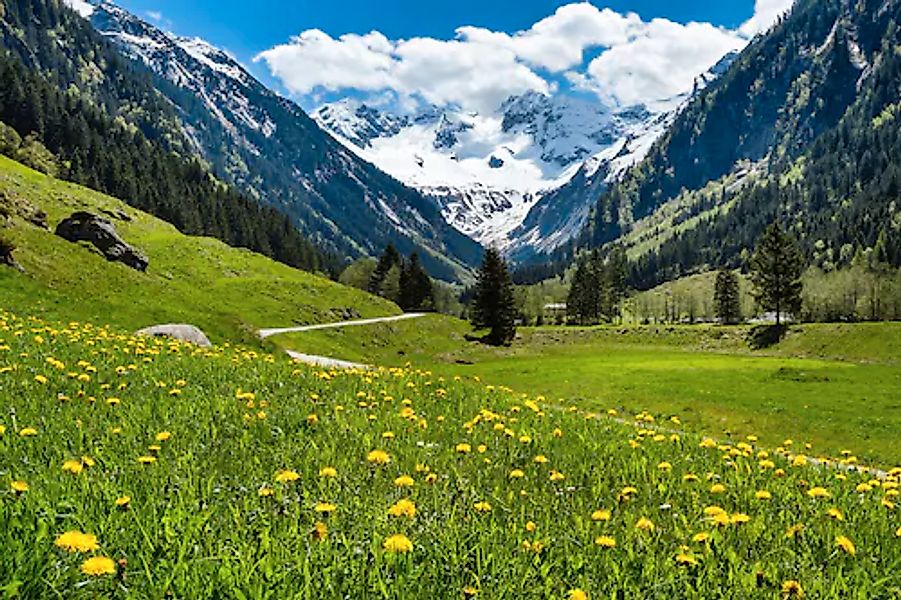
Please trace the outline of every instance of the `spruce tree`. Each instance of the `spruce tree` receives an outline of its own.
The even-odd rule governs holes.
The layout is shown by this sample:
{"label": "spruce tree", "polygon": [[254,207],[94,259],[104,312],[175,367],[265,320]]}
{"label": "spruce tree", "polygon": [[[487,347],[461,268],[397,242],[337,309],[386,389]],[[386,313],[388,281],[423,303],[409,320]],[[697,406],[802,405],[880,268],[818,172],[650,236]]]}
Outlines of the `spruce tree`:
{"label": "spruce tree", "polygon": [[392,267],[401,263],[401,256],[393,245],[389,244],[385,249],[380,257],[375,269],[370,278],[368,287],[368,291],[373,294],[380,295],[381,291],[382,285]]}
{"label": "spruce tree", "polygon": [[724,268],[718,271],[715,283],[714,301],[715,305],[716,315],[722,324],[738,324],[741,320],[740,298],[739,291],[739,282],[738,277],[735,272]]}
{"label": "spruce tree", "polygon": [[625,250],[622,246],[617,245],[611,251],[606,262],[605,286],[607,297],[607,314],[611,320],[620,315],[621,302],[625,297],[628,290],[627,280],[628,274],[628,261]]}
{"label": "spruce tree", "polygon": [[804,262],[798,243],[795,238],[781,228],[778,222],[774,222],[764,232],[750,261],[752,283],[754,287],[754,296],[761,309],[775,311],[777,325],[781,324],[782,311],[796,314],[800,311],[802,284],[800,279],[804,268]]}
{"label": "spruce tree", "polygon": [[432,281],[421,265],[418,254],[413,252],[408,261],[404,261],[400,275],[400,307],[407,311],[429,308],[433,305],[433,290]]}
{"label": "spruce tree", "polygon": [[567,299],[567,315],[573,322],[584,325],[588,317],[588,313],[590,310],[590,302],[592,279],[594,279],[590,276],[591,266],[585,259],[580,259],[577,264],[576,270],[573,277]]}
{"label": "spruce tree", "polygon": [[483,341],[493,345],[509,344],[515,338],[516,328],[515,324],[516,310],[513,286],[506,263],[497,249],[489,248],[485,253],[482,265],[480,269],[471,305],[470,318],[472,325],[478,329],[491,329]]}

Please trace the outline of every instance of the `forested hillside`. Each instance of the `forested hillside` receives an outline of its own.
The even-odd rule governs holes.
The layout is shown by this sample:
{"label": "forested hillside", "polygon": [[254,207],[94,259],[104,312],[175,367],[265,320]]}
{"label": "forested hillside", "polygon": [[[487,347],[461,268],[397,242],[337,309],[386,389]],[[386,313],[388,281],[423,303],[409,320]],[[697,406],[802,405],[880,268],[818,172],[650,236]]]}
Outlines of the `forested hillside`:
{"label": "forested hillside", "polygon": [[[792,228],[812,262],[829,267],[847,265],[858,252],[874,252],[880,261],[901,264],[901,214],[898,210],[901,186],[901,139],[897,120],[901,90],[901,37],[898,26],[901,4],[894,0],[799,0],[791,13],[768,34],[753,41],[721,80],[699,95],[684,111],[642,164],[632,170],[623,182],[601,196],[580,241],[583,247],[604,246],[643,227],[663,205],[681,213],[658,243],[643,249],[634,274],[635,283],[645,287],[708,267],[724,265],[738,266],[764,227],[778,217]],[[716,195],[695,193],[702,188],[710,189],[720,185]]]}
{"label": "forested hillside", "polygon": [[[186,153],[189,144],[178,128],[174,111],[150,85],[148,79],[104,44],[95,39],[88,25],[78,16],[54,2],[17,2],[5,5],[0,31],[5,49],[0,54],[0,120],[14,129],[18,137],[29,137],[44,145],[58,159],[49,167],[61,177],[126,200],[130,204],[170,222],[185,233],[217,237],[230,244],[248,248],[293,266],[311,270],[326,269],[330,262],[308,240],[304,239],[284,214],[260,204],[214,179],[203,164]],[[74,46],[60,45],[50,31],[66,29]],[[15,140],[5,145],[15,147]]]}

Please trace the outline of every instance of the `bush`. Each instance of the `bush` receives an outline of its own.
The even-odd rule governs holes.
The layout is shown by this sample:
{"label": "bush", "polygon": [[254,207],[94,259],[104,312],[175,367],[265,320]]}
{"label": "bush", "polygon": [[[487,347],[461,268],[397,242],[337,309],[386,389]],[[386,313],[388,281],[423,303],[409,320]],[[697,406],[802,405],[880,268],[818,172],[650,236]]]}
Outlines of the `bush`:
{"label": "bush", "polygon": [[756,326],[750,329],[747,335],[747,340],[749,347],[753,350],[759,350],[767,348],[779,343],[785,336],[788,330],[788,326],[784,324],[760,325]]}

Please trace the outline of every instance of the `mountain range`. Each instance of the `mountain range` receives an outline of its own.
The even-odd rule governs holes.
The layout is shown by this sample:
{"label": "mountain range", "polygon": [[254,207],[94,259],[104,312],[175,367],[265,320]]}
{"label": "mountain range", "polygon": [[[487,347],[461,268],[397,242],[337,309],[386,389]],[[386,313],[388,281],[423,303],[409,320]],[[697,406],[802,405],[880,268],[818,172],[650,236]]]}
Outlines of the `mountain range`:
{"label": "mountain range", "polygon": [[296,104],[270,91],[230,55],[200,39],[180,37],[164,31],[110,2],[70,2],[108,42],[152,72],[158,90],[176,109],[180,128],[193,150],[210,165],[214,173],[251,195],[291,216],[300,230],[327,250],[343,256],[357,257],[378,253],[390,242],[405,254],[417,250],[433,275],[450,280],[457,279],[476,264],[482,251],[478,244],[447,225],[433,202],[359,158],[320,129]]}

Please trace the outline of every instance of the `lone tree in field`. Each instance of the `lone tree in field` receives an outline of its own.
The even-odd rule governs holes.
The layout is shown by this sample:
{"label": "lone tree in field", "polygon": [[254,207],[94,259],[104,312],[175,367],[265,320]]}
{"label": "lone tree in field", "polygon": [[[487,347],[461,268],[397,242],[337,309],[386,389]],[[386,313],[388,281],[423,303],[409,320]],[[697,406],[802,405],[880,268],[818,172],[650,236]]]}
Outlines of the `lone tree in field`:
{"label": "lone tree in field", "polygon": [[751,275],[755,299],[762,309],[776,311],[776,325],[781,325],[781,315],[783,311],[796,314],[800,310],[802,285],[800,280],[804,267],[803,258],[797,241],[776,222],[764,232],[750,261]]}
{"label": "lone tree in field", "polygon": [[413,252],[408,261],[404,261],[401,268],[399,284],[400,290],[399,305],[406,311],[433,307],[433,287],[431,279],[421,265],[418,254]]}
{"label": "lone tree in field", "polygon": [[741,312],[739,290],[739,282],[737,274],[731,270],[723,268],[719,270],[716,278],[715,287],[714,300],[717,318],[724,324],[738,324],[741,320]]}
{"label": "lone tree in field", "polygon": [[490,247],[486,252],[479,273],[471,305],[470,318],[472,325],[477,329],[491,329],[484,341],[492,345],[507,345],[514,339],[516,331],[515,323],[516,313],[513,285],[505,262],[498,250]]}

